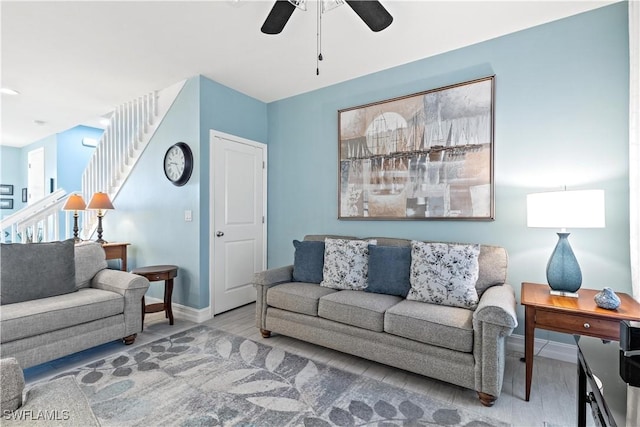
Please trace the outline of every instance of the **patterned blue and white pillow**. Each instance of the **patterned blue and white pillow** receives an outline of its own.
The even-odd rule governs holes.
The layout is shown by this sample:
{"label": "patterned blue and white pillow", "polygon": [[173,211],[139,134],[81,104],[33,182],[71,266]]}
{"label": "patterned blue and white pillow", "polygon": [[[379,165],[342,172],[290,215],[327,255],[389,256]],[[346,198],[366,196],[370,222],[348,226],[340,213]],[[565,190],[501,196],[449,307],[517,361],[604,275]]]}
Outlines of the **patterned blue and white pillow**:
{"label": "patterned blue and white pillow", "polygon": [[411,286],[407,299],[474,310],[478,306],[479,298],[475,286],[479,273],[479,266],[478,259],[480,251],[480,245],[473,245],[438,243],[431,243],[412,241],[410,282]]}
{"label": "patterned blue and white pillow", "polygon": [[377,240],[357,240],[337,239],[325,238],[325,245],[323,275],[323,279],[320,285],[326,287],[337,289],[350,290],[361,290],[365,289],[367,285],[369,252],[368,245],[375,245]]}

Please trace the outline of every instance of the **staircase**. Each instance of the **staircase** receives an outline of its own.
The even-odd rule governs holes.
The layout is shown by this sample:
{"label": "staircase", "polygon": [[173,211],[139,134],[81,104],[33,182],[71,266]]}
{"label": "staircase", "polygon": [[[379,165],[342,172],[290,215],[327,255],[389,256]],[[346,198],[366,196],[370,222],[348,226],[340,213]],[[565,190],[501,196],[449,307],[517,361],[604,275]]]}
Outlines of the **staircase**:
{"label": "staircase", "polygon": [[0,240],[3,242],[26,243],[34,243],[44,241],[48,241],[59,240],[59,221],[61,209],[66,201],[66,193],[64,189],[59,189],[45,197],[31,204],[9,216],[5,217],[1,222],[2,235]]}
{"label": "staircase", "polygon": [[[80,192],[87,205],[95,192],[106,192],[113,203],[141,155],[179,94],[186,81],[182,81],[165,89],[152,92],[117,107],[112,115],[109,126],[105,130],[83,174]],[[9,241],[26,243],[29,237],[34,241],[45,241],[60,240],[59,231],[59,213],[66,200],[66,193],[62,188],[42,199],[1,220],[2,241]],[[86,210],[81,213],[81,230],[80,237],[85,240],[91,239],[97,228],[97,211]],[[71,237],[70,227],[66,227],[67,231],[66,238]]]}
{"label": "staircase", "polygon": [[[82,196],[88,204],[93,194],[98,191],[106,193],[113,202],[146,147],[186,82],[182,81],[161,91],[155,91],[120,106],[113,113],[109,127],[104,132],[82,177]],[[98,222],[96,212],[92,211],[84,211],[82,217],[82,224],[81,239],[89,240],[96,230]]]}

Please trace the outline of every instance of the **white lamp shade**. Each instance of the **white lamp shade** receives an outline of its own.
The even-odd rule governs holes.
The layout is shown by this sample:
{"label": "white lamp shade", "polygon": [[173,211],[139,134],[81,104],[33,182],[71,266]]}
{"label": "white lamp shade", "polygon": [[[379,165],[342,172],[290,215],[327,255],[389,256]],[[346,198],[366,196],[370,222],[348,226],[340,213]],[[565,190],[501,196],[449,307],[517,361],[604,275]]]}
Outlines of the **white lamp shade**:
{"label": "white lamp shade", "polygon": [[604,190],[580,190],[578,191],[564,191],[537,193],[527,195],[527,227],[556,228],[600,228],[605,227],[605,213]]}

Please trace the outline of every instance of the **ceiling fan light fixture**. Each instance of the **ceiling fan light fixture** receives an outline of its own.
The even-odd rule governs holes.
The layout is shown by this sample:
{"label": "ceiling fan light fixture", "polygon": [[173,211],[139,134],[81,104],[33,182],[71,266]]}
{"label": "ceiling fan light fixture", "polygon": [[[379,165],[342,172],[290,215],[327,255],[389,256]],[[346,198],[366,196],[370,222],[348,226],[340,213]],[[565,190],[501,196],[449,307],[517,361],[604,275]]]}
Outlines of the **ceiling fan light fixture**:
{"label": "ceiling fan light fixture", "polygon": [[307,10],[306,5],[306,0],[288,0],[289,2],[290,3],[295,6],[295,7],[305,11]]}
{"label": "ceiling fan light fixture", "polygon": [[324,13],[334,9],[344,4],[344,0],[322,0],[322,13]]}

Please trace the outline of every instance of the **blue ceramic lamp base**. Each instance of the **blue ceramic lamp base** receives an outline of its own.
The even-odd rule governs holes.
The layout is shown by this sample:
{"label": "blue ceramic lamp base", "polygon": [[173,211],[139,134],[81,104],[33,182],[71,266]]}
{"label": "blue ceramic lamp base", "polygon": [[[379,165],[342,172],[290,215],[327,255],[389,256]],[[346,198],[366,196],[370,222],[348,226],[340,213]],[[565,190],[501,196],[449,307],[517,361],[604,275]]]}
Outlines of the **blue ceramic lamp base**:
{"label": "blue ceramic lamp base", "polygon": [[559,239],[555,248],[547,264],[547,280],[551,290],[551,294],[556,295],[565,296],[578,297],[577,292],[581,285],[582,281],[582,275],[579,265],[570,245],[568,239],[569,233],[562,233],[557,233]]}

